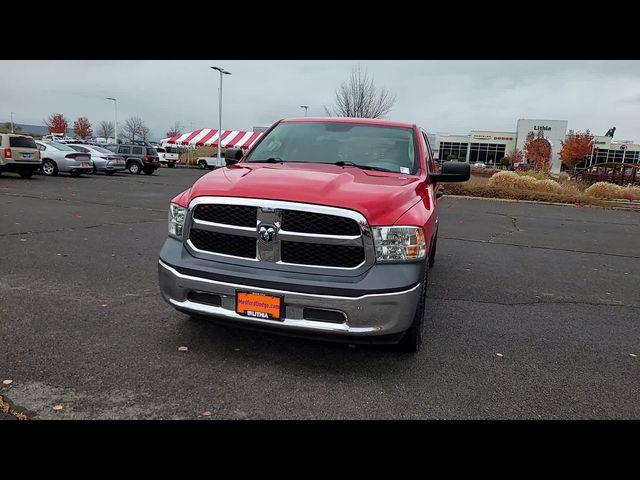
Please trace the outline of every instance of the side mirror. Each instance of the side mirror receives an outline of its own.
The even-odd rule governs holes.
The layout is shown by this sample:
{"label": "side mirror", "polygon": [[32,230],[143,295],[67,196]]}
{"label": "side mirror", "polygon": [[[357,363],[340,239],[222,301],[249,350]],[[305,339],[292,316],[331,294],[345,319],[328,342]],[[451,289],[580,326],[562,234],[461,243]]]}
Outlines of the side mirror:
{"label": "side mirror", "polygon": [[227,166],[233,165],[238,163],[242,159],[243,155],[242,149],[236,148],[228,148],[225,153],[225,162]]}
{"label": "side mirror", "polygon": [[442,164],[441,173],[433,173],[428,176],[431,183],[452,182],[463,182],[470,179],[470,165],[463,162],[457,162],[448,161],[443,163]]}

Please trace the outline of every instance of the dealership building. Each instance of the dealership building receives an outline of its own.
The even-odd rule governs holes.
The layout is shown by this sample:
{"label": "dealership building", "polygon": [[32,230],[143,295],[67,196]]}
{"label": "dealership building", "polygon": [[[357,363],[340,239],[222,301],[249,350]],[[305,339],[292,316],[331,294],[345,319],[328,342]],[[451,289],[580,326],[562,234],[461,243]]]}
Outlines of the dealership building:
{"label": "dealership building", "polygon": [[[537,134],[541,131],[551,147],[551,171],[558,174],[561,169],[559,153],[567,133],[568,120],[558,120],[521,119],[517,121],[516,130],[509,132],[473,130],[467,135],[431,134],[429,138],[432,144],[436,158],[445,161],[450,154],[469,163],[483,162],[488,166],[499,164],[501,158],[507,155],[515,148],[522,150],[529,132]],[[615,141],[609,136],[594,136],[593,160],[589,159],[589,163],[597,163],[609,161],[639,163],[640,147],[631,141]]]}

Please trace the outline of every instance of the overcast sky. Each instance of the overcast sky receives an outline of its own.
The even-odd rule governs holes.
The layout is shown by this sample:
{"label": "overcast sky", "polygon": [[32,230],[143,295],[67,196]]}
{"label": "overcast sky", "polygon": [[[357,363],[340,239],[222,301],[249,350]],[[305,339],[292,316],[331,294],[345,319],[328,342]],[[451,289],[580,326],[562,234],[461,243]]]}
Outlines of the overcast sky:
{"label": "overcast sky", "polygon": [[217,64],[233,73],[223,79],[223,129],[249,130],[254,126],[265,126],[282,117],[303,115],[302,104],[309,105],[309,115],[324,115],[323,105],[332,104],[336,87],[349,76],[352,65],[359,64],[373,76],[377,85],[397,94],[397,102],[388,118],[417,123],[430,132],[465,134],[472,130],[515,131],[518,118],[568,120],[568,129],[588,129],[600,136],[616,125],[615,139],[640,141],[640,61],[271,61],[259,60],[163,61],[18,61],[0,60],[0,122],[8,121],[13,111],[15,123],[40,124],[52,112],[61,112],[72,121],[86,115],[96,127],[100,121],[114,119],[113,103],[104,99],[108,96],[118,98],[118,122],[135,115],[142,117],[150,128],[154,139],[164,138],[167,130],[174,121],[180,121],[187,129],[218,128],[218,96],[219,74],[208,67]]}

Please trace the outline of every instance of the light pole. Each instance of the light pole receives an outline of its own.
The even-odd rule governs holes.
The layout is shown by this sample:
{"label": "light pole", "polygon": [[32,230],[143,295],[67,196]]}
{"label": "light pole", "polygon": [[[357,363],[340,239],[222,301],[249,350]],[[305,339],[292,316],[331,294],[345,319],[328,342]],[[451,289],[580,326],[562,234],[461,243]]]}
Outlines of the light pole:
{"label": "light pole", "polygon": [[301,108],[305,109],[305,118],[307,115],[307,111],[309,107],[308,105],[300,105],[300,109]]}
{"label": "light pole", "polygon": [[[106,97],[107,101],[108,100],[114,101],[115,111],[115,124],[114,137],[116,145],[118,144],[117,132],[118,128],[117,115],[117,99],[112,97]],[[108,138],[106,140],[108,143]]]}
{"label": "light pole", "polygon": [[14,133],[14,129],[13,116],[15,112],[10,112],[11,116],[11,131],[12,135]]}
{"label": "light pole", "polygon": [[219,127],[218,138],[217,159],[218,165],[220,165],[221,159],[221,145],[222,123],[222,81],[223,75],[231,75],[231,73],[219,67],[213,66],[209,68],[219,71],[220,75],[219,100]]}

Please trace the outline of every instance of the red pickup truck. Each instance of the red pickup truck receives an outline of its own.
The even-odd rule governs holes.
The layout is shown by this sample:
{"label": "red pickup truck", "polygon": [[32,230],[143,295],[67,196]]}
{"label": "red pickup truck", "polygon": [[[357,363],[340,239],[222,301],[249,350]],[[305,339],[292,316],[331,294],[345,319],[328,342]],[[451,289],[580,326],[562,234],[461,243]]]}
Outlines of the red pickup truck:
{"label": "red pickup truck", "polygon": [[469,180],[469,164],[446,161],[437,172],[426,133],[416,125],[372,119],[303,117],[284,119],[273,125],[247,153],[228,148],[225,160],[227,166],[206,174],[171,201],[169,213],[169,235],[159,255],[159,284],[164,299],[173,307],[192,316],[297,335],[357,343],[394,343],[403,351],[416,352],[422,344],[426,292],[429,267],[434,264],[438,229],[438,204],[443,193],[439,183]]}

